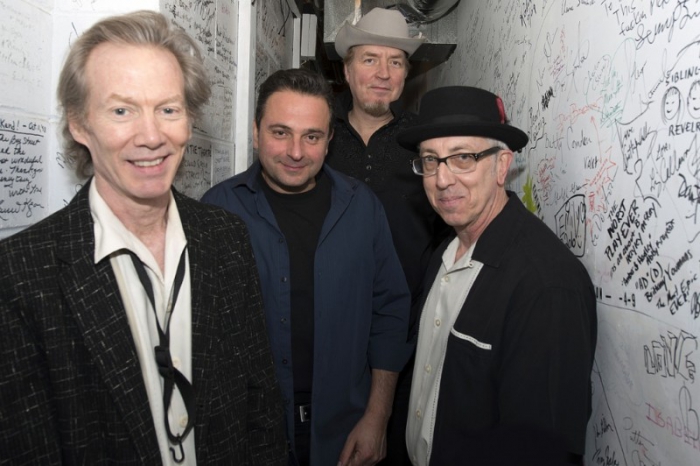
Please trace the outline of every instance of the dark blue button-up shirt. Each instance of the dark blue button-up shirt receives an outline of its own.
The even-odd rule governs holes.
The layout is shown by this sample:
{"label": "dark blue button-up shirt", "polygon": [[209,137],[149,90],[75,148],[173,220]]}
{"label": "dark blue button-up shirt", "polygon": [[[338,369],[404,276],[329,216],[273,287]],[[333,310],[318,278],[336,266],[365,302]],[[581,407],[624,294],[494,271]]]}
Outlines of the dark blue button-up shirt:
{"label": "dark blue button-up shirt", "polygon": [[[347,436],[364,413],[370,392],[371,370],[376,369],[398,372],[403,368],[413,348],[407,339],[410,298],[404,275],[393,245],[391,235],[382,205],[366,185],[324,166],[323,170],[332,182],[331,206],[323,225],[316,252],[314,267],[315,316],[314,357],[311,432],[311,465],[336,465]],[[217,185],[205,194],[203,201],[220,206],[241,216],[249,228],[260,276],[268,330],[275,360],[276,371],[286,403],[288,437],[294,439],[293,390],[293,365],[291,349],[290,267],[287,245],[259,183],[260,164],[256,162],[247,171]]]}

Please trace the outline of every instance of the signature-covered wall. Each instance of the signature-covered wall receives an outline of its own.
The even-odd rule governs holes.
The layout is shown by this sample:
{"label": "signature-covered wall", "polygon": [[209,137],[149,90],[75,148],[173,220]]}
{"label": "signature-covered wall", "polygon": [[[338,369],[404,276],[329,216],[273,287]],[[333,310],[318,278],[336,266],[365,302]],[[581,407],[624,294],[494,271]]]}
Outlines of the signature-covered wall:
{"label": "signature-covered wall", "polygon": [[700,3],[696,0],[578,0],[502,1],[462,1],[450,15],[458,15],[459,30],[456,51],[448,62],[429,71],[421,80],[423,89],[456,84],[480,86],[501,95],[512,123],[530,134],[530,143],[516,157],[509,185],[585,264],[597,289],[599,335],[592,381],[594,396],[585,460],[587,465],[700,465],[700,387],[696,371],[700,358],[700,111]]}

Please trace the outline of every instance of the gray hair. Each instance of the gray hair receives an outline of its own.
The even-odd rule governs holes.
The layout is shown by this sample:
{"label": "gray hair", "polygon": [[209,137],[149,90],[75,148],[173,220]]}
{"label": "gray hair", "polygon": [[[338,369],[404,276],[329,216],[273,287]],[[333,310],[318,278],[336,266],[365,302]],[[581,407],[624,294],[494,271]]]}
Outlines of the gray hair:
{"label": "gray hair", "polygon": [[507,144],[499,140],[494,139],[490,138],[484,138],[486,142],[488,142],[490,147],[497,147],[503,150],[510,150],[510,149]]}

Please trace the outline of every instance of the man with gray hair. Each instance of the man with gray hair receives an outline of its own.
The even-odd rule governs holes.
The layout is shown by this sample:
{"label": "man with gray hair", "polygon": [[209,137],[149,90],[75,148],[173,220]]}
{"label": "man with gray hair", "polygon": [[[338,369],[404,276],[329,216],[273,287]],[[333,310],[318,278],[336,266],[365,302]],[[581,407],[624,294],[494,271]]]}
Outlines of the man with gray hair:
{"label": "man with gray hair", "polygon": [[426,275],[426,288],[420,303],[422,309],[411,393],[406,440],[413,465],[493,464],[546,465],[581,464],[591,406],[591,375],[597,330],[595,293],[586,269],[549,228],[526,208],[514,192],[506,190],[505,184],[514,153],[527,145],[528,135],[508,122],[503,101],[491,92],[473,87],[451,86],[429,91],[422,97],[418,122],[398,135],[399,144],[420,154],[413,161],[413,170],[420,176],[431,205],[454,231],[434,253]]}
{"label": "man with gray hair", "polygon": [[60,76],[58,96],[64,112],[63,130],[67,153],[73,158],[79,173],[92,175],[68,206],[17,235],[0,242],[0,413],[0,461],[14,464],[209,464],[284,465],[287,460],[281,403],[265,328],[258,276],[246,227],[239,218],[222,210],[193,201],[172,189],[173,178],[182,160],[194,123],[210,93],[203,62],[194,41],[157,13],[145,11],[103,19],[84,33],[72,47]]}

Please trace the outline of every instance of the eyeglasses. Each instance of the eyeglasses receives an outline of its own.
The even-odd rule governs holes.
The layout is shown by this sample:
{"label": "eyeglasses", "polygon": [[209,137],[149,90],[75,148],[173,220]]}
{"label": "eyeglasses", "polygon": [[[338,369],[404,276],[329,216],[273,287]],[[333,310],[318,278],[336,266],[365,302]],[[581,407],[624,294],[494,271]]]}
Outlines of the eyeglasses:
{"label": "eyeglasses", "polygon": [[480,158],[497,153],[504,149],[495,146],[478,153],[465,153],[455,154],[444,158],[440,158],[430,155],[431,156],[417,157],[411,161],[414,173],[425,177],[435,175],[441,162],[445,163],[451,172],[455,174],[460,174],[472,172],[476,169],[477,162]]}

